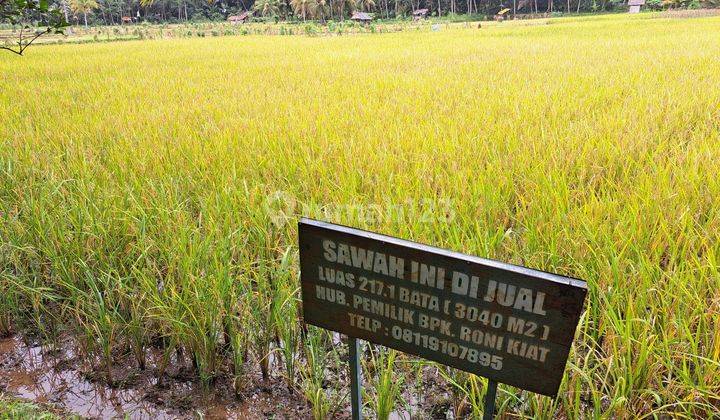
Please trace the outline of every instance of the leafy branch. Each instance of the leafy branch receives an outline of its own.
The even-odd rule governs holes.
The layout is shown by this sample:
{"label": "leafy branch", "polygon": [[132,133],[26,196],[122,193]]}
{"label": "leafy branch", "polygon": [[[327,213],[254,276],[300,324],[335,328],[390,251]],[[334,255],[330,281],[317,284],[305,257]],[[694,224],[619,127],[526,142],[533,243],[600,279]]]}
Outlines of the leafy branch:
{"label": "leafy branch", "polygon": [[27,48],[41,36],[47,34],[63,34],[64,28],[69,25],[61,11],[55,8],[50,8],[48,0],[0,0],[0,22],[8,22],[14,26],[20,26],[20,29],[17,41],[13,43],[13,46],[0,45],[0,50],[6,50],[21,56]]}

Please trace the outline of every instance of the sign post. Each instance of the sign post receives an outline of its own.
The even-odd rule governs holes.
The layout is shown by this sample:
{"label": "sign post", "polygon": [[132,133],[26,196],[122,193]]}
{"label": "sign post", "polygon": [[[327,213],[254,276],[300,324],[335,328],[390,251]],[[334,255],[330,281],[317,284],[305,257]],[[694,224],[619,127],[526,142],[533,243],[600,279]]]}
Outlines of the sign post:
{"label": "sign post", "polygon": [[489,379],[484,402],[484,407],[483,420],[491,420],[494,418],[495,404],[496,395],[497,387],[497,382]]}
{"label": "sign post", "polygon": [[359,342],[356,338],[349,336],[348,338],[349,356],[351,387],[351,396],[352,420],[362,420],[362,404],[361,385],[362,383],[360,357],[360,346]]}
{"label": "sign post", "polygon": [[485,418],[492,418],[497,384],[502,383],[553,397],[557,394],[587,292],[586,282],[580,280],[455,252],[343,226],[303,218],[299,223],[299,242],[304,322],[349,336],[353,419],[361,419],[360,370],[357,339],[362,339],[469,372],[489,379],[485,402]]}

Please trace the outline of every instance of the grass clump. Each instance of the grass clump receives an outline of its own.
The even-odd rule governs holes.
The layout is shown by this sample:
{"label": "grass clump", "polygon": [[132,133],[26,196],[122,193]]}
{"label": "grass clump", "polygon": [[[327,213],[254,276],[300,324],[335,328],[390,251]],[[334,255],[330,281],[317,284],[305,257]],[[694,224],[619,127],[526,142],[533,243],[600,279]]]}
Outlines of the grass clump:
{"label": "grass clump", "polygon": [[77,418],[74,416],[63,416],[56,410],[49,407],[45,407],[29,402],[10,397],[0,393],[0,420],[15,420],[32,418],[38,420],[57,420],[63,418]]}

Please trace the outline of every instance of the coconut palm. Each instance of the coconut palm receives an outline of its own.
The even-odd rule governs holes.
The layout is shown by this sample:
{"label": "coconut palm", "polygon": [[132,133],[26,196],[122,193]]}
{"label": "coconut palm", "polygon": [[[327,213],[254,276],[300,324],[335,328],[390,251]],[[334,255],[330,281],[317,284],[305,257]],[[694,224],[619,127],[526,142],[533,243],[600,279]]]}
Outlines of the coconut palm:
{"label": "coconut palm", "polygon": [[316,0],[315,17],[323,21],[325,21],[326,16],[327,16],[331,9],[326,0]]}
{"label": "coconut palm", "polygon": [[257,0],[252,8],[263,17],[274,17],[279,15],[281,6],[279,0]]}
{"label": "coconut palm", "polygon": [[84,24],[86,28],[88,25],[87,18],[87,14],[99,6],[96,0],[70,0],[69,5],[71,9],[75,14],[82,13],[84,18]]}
{"label": "coconut palm", "polygon": [[304,22],[308,18],[313,19],[315,11],[317,7],[317,0],[290,0],[290,4],[297,17],[298,16],[302,16]]}
{"label": "coconut palm", "polygon": [[355,8],[355,10],[359,10],[365,12],[372,11],[375,7],[376,4],[374,0],[355,0],[354,4]]}

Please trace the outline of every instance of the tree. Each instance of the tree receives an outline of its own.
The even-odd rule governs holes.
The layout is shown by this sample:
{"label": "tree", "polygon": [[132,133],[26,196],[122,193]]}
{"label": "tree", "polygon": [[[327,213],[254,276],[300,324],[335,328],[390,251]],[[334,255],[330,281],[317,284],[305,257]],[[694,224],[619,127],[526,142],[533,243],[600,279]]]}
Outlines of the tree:
{"label": "tree", "polygon": [[316,0],[290,0],[290,3],[296,16],[302,16],[304,22],[308,18],[312,19],[314,17],[314,13],[317,6]]}
{"label": "tree", "polygon": [[51,8],[49,4],[48,0],[0,0],[0,23],[7,22],[14,26],[19,26],[18,40],[13,43],[17,48],[13,46],[0,46],[0,50],[6,50],[22,56],[25,50],[36,40],[43,35],[53,33],[57,33],[62,34],[64,29],[68,24],[61,11],[56,8]]}
{"label": "tree", "polygon": [[[418,9],[430,9],[431,15],[442,16],[447,13],[453,14],[466,13],[471,15],[490,14],[507,7],[515,13],[532,12],[536,13],[547,8],[548,12],[558,9],[553,0],[370,0],[369,0],[0,0],[0,12],[4,13],[0,25],[8,22],[14,25],[13,32],[17,36],[17,29],[22,28],[22,46],[31,41],[37,33],[47,30],[48,19],[39,17],[38,9],[48,6],[44,11],[56,10],[65,14],[63,21],[68,21],[74,12],[81,24],[94,22],[115,25],[143,15],[145,20],[157,22],[167,22],[197,19],[224,20],[230,15],[247,10],[254,10],[256,15],[268,18],[312,20],[326,21],[330,19],[342,21],[355,11],[363,11],[380,14],[385,18],[400,17]],[[565,0],[558,3],[567,12],[613,10],[625,7],[627,0]],[[648,7],[659,9],[665,7],[687,7],[700,1],[702,5],[716,6],[720,0],[647,0]],[[23,25],[18,26],[18,19],[9,22],[8,11],[15,15],[22,10]],[[17,42],[11,48],[18,50]],[[94,16],[87,17],[92,12]]]}
{"label": "tree", "polygon": [[356,0],[355,4],[355,8],[360,10],[364,12],[368,11],[372,11],[375,7],[375,1],[373,0]]}
{"label": "tree", "polygon": [[87,14],[98,7],[98,3],[94,0],[70,0],[70,7],[77,16],[78,13],[82,13],[84,18],[84,26],[87,27],[88,25],[87,18]]}
{"label": "tree", "polygon": [[330,8],[327,3],[326,0],[316,0],[315,14],[316,18],[318,18],[323,21],[325,21],[326,16],[330,10]]}
{"label": "tree", "polygon": [[279,15],[281,6],[279,0],[257,0],[253,6],[253,10],[259,14],[264,17],[275,17]]}
{"label": "tree", "polygon": [[335,10],[337,11],[339,18],[340,22],[344,20],[345,13],[348,2],[347,0],[336,0],[333,5]]}

